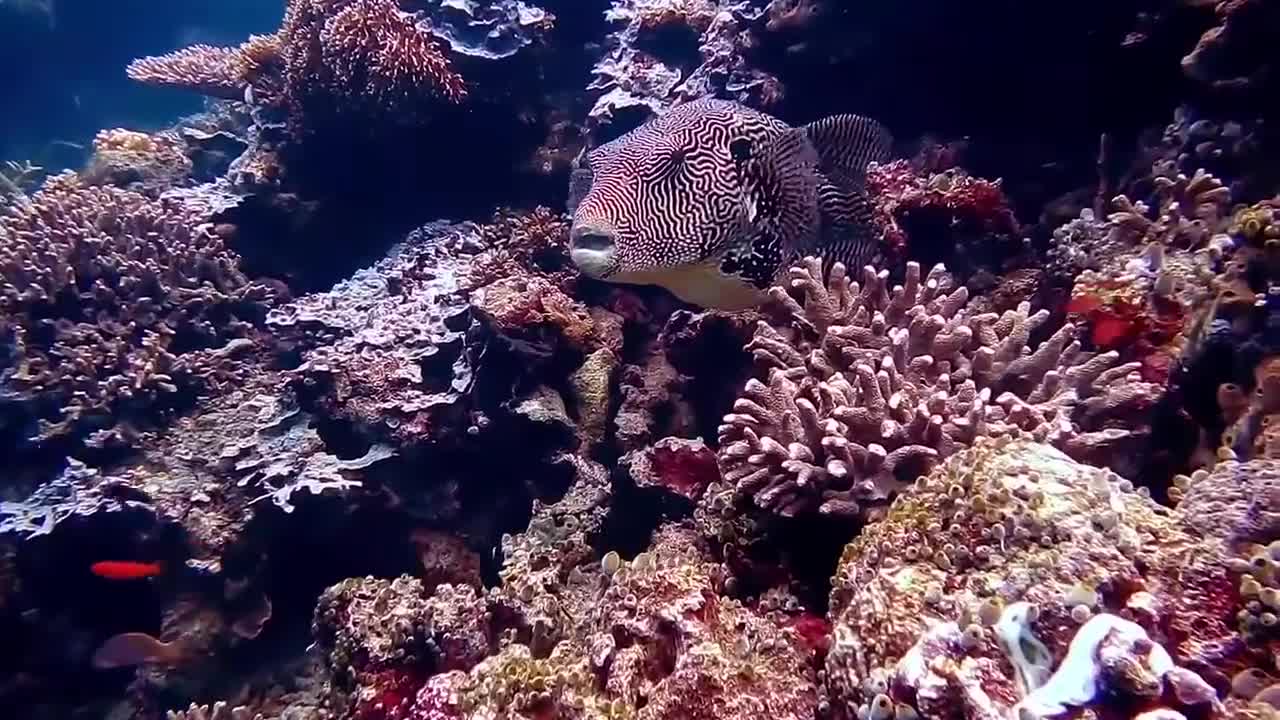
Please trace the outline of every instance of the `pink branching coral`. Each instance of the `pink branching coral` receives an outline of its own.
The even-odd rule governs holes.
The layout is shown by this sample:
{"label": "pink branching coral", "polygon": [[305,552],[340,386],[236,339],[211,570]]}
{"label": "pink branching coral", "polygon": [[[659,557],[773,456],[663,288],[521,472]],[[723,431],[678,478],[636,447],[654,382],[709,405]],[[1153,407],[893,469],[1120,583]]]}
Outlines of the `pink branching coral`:
{"label": "pink branching coral", "polygon": [[[287,82],[291,99],[296,101],[321,89],[326,101],[336,100],[352,110],[385,111],[409,110],[424,96],[437,97],[456,104],[466,97],[466,89],[461,77],[452,71],[447,59],[430,35],[418,27],[413,17],[399,10],[394,0],[353,0],[346,2],[311,0],[311,5],[327,5],[331,13],[321,23],[305,24],[306,11],[292,12],[293,8],[309,4],[304,0],[297,0],[286,18],[286,32],[289,39]],[[315,57],[316,46],[302,41],[305,37],[318,38],[319,58]],[[318,66],[318,78],[306,72]]]}
{"label": "pink branching coral", "polygon": [[1028,344],[1031,333],[1050,318],[1047,309],[1032,313],[1028,302],[1002,314],[972,312],[966,288],[957,288],[940,265],[923,278],[918,264],[909,263],[904,285],[890,288],[887,273],[865,268],[862,283],[852,282],[838,264],[824,285],[819,260],[811,258],[791,270],[791,287],[803,293],[799,303],[779,287],[770,292],[782,321],[761,322],[749,347],[763,376],[752,379],[719,430],[721,466],[732,495],[752,498],[757,506],[785,517],[811,511],[840,516],[863,517],[939,460],[985,436],[1015,435],[1025,431],[1074,455],[1087,455],[1140,436],[1132,422],[1134,412],[1149,407],[1159,388],[1136,380],[1136,364],[1118,365],[1116,353],[1082,354],[1073,326],[1067,324],[1033,350]]}
{"label": "pink branching coral", "polygon": [[367,114],[374,111],[392,114],[413,110],[425,98],[458,103],[468,94],[461,76],[453,71],[441,45],[411,14],[401,11],[396,0],[289,0],[281,30],[272,35],[254,36],[235,49],[198,45],[163,56],[139,59],[129,66],[130,78],[151,84],[179,87],[217,97],[288,107],[294,131],[306,131],[306,112]]}
{"label": "pink branching coral", "polygon": [[238,75],[236,59],[239,49],[198,44],[161,56],[146,57],[134,61],[127,67],[127,74],[131,79],[151,85],[179,87],[214,97],[236,100],[242,100],[247,83]]}
{"label": "pink branching coral", "polygon": [[238,257],[201,223],[201,217],[180,203],[156,200],[114,187],[86,187],[71,172],[51,178],[29,203],[0,218],[0,337],[12,337],[11,358],[0,374],[8,400],[26,403],[41,420],[39,439],[47,439],[112,418],[129,417],[129,409],[150,406],[156,399],[176,391],[180,352],[216,346],[248,333],[277,297],[273,288],[248,280],[238,267]]}

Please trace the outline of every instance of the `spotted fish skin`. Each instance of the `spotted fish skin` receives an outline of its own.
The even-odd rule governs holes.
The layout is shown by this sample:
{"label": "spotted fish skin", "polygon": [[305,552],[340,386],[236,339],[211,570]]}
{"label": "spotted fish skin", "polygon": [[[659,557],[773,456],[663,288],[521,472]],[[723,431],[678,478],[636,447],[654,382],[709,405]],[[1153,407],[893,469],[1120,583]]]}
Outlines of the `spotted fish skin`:
{"label": "spotted fish skin", "polygon": [[870,206],[862,188],[868,162],[888,160],[892,138],[876,122],[853,115],[832,116],[796,129],[776,118],[729,101],[710,99],[686,103],[587,154],[571,178],[569,208],[575,217],[571,233],[571,258],[585,275],[612,282],[660,285],[689,303],[733,310],[757,304],[790,264],[806,254],[816,254],[857,267],[868,261],[876,246]]}

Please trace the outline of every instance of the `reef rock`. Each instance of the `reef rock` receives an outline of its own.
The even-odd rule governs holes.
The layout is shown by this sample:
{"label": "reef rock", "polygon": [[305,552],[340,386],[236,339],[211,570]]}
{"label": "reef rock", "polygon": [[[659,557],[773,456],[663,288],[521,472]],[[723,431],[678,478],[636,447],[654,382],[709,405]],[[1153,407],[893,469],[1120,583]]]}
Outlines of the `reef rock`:
{"label": "reef rock", "polygon": [[[1132,713],[1161,709],[1186,713],[1219,711],[1217,691],[1229,683],[1221,669],[1260,660],[1237,634],[1238,595],[1231,568],[1232,545],[1195,519],[1202,500],[1193,500],[1174,511],[1158,505],[1111,472],[1075,463],[1058,450],[1029,439],[984,439],[949,459],[903,494],[881,522],[872,525],[845,549],[830,598],[835,640],[826,661],[826,681],[832,705],[848,710],[905,704],[923,717],[1013,717],[1026,708],[1041,717],[1121,700]],[[1257,478],[1262,468],[1239,467],[1240,475]],[[1190,492],[1215,492],[1208,481]],[[1229,496],[1219,501],[1224,505],[1240,505]]]}

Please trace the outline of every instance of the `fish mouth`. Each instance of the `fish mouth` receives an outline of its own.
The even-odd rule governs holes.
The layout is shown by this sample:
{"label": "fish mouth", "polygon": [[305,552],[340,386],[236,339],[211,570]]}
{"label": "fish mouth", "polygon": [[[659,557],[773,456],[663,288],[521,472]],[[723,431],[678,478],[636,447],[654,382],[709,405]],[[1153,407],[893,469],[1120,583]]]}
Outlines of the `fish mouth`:
{"label": "fish mouth", "polygon": [[617,270],[617,245],[618,235],[617,231],[605,224],[596,222],[583,222],[574,224],[570,232],[570,259],[584,275],[601,280]]}

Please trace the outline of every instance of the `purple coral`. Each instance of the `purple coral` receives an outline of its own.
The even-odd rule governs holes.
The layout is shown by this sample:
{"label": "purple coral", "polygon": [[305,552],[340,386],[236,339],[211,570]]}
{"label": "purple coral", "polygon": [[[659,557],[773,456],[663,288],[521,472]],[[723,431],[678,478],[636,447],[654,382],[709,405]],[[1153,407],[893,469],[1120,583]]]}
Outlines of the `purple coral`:
{"label": "purple coral", "polygon": [[[849,517],[864,516],[932,465],[982,436],[1012,435],[1023,431],[1073,452],[1085,452],[1100,444],[1111,445],[1136,435],[1132,425],[1125,425],[1126,409],[1144,408],[1159,388],[1136,381],[1133,365],[1118,365],[1115,353],[1089,355],[1074,339],[1075,328],[1067,324],[1033,350],[1029,345],[1030,334],[1050,318],[1047,309],[1032,313],[1028,302],[1002,314],[971,312],[966,288],[956,288],[940,265],[923,278],[918,264],[909,263],[904,284],[890,289],[887,272],[865,268],[862,283],[851,282],[839,264],[823,284],[820,260],[811,258],[791,270],[791,287],[803,293],[799,303],[779,287],[771,292],[780,321],[761,322],[749,346],[764,377],[752,379],[719,430],[721,464],[730,492],[784,517],[810,511]],[[1111,427],[1081,427],[1094,413],[1121,420]]]}

